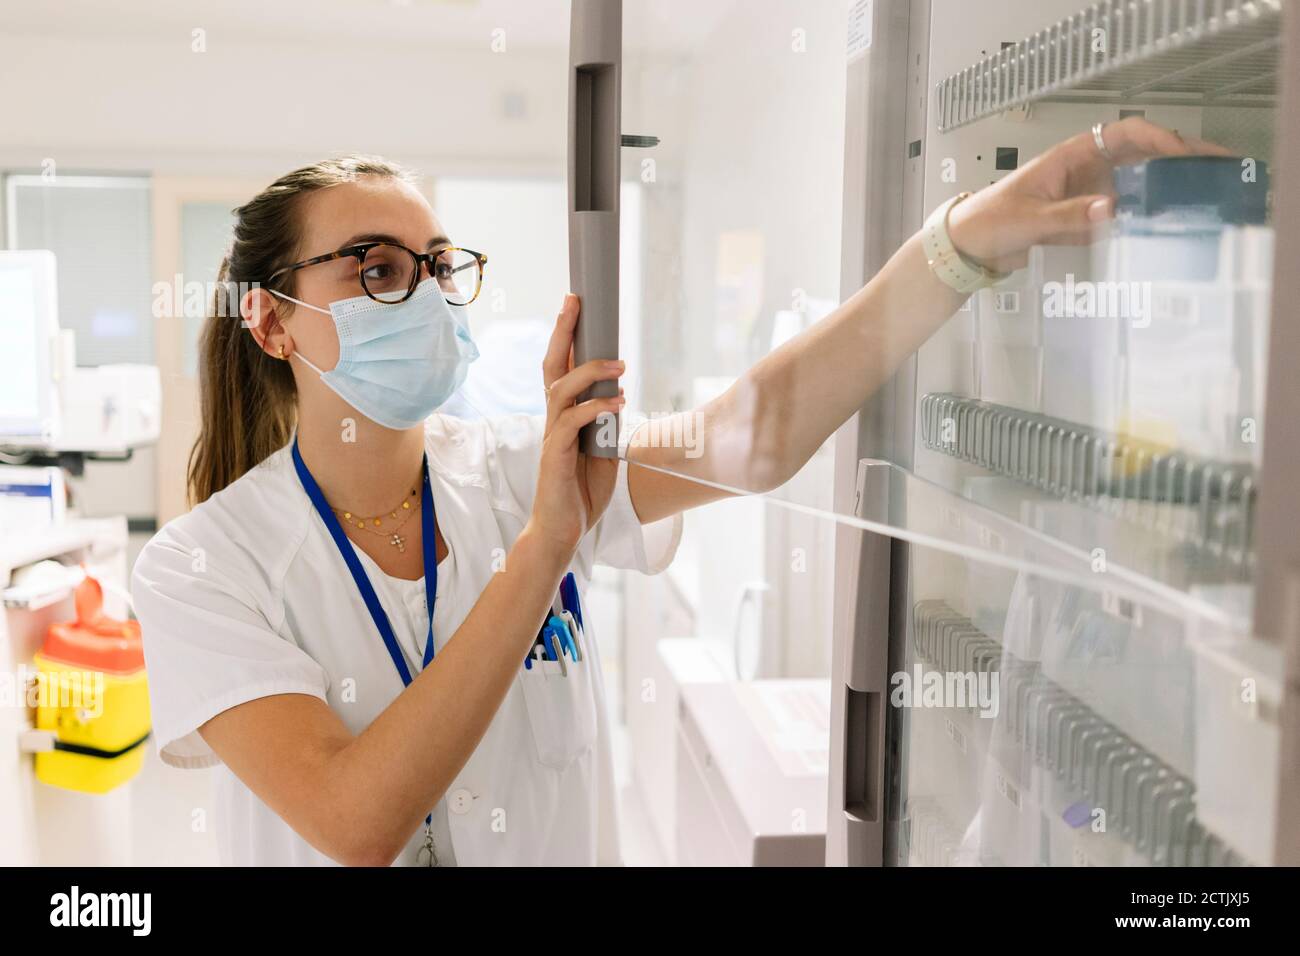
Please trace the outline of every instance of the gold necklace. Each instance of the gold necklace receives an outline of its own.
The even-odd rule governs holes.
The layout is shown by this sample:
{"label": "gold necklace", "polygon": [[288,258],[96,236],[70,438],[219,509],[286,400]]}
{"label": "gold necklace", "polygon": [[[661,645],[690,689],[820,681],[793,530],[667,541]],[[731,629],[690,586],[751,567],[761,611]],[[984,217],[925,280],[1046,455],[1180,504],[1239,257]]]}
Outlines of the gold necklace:
{"label": "gold necklace", "polygon": [[[406,538],[398,533],[405,524],[419,509],[418,488],[413,488],[401,504],[390,511],[388,517],[396,521],[401,513],[401,518],[396,525],[384,530],[378,530],[382,525],[383,517],[362,518],[356,516],[351,512],[335,508],[331,509],[350,525],[377,535],[388,538],[390,544],[404,554]],[[412,508],[412,501],[417,503]]]}

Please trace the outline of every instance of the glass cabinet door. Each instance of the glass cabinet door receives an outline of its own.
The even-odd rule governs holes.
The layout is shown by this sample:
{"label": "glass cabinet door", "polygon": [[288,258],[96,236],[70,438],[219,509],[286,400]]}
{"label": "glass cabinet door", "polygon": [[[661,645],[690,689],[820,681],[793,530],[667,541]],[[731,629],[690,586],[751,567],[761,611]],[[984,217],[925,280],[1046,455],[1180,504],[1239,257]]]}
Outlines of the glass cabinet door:
{"label": "glass cabinet door", "polygon": [[[727,394],[745,394],[744,374],[795,334],[811,327],[838,305],[843,154],[846,5],[768,0],[687,5],[626,1],[623,6],[622,133],[659,138],[656,147],[623,149],[621,316],[621,348],[629,360],[624,431],[640,425],[643,438],[681,448],[681,474],[696,475],[695,461],[755,461],[766,447],[786,448],[789,440],[772,428],[731,428],[732,449],[708,450],[701,417],[690,413]],[[828,441],[772,495],[808,507],[806,513],[776,508],[760,499],[728,501],[688,513],[679,555],[670,570],[695,618],[699,633],[725,642],[746,677],[828,676],[833,526],[817,516],[832,509],[832,453]],[[745,487],[744,468],[713,467],[707,477],[738,491]]]}
{"label": "glass cabinet door", "polygon": [[[1165,158],[1115,171],[1116,215],[1084,244],[1034,247],[1025,266],[975,295],[923,346],[895,387],[899,482],[954,520],[944,544],[916,537],[931,518],[914,508],[886,515],[899,539],[912,539],[890,569],[889,674],[936,674],[957,680],[996,669],[1002,696],[999,715],[964,722],[937,708],[890,709],[884,863],[906,865],[1192,865],[1271,862],[1274,849],[1282,650],[1253,635],[1258,500],[1274,269],[1273,162],[1280,10],[1276,4],[1101,3],[1081,12],[1069,3],[1007,3],[990,19],[953,0],[912,5],[915,57],[908,60],[908,85],[929,91],[908,120],[918,136],[904,175],[916,229],[924,215],[952,196],[996,181],[1072,135],[1134,115],[1226,148],[1228,156]],[[1077,560],[1077,579],[1046,581],[1034,568],[1041,547]],[[1017,569],[989,562],[1009,547],[1024,561]]]}

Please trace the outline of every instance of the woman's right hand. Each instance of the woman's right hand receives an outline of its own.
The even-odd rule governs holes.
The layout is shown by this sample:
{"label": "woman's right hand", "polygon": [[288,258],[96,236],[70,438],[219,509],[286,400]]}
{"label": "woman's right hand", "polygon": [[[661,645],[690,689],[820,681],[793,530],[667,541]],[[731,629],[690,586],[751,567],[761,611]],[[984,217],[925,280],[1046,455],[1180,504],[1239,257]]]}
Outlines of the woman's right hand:
{"label": "woman's right hand", "polygon": [[1096,226],[1114,215],[1113,169],[1118,166],[1163,156],[1230,155],[1230,151],[1215,144],[1185,136],[1136,116],[1105,124],[1101,132],[1110,156],[1101,153],[1091,131],[1082,132],[1046,151],[1016,171],[953,207],[949,219],[949,234],[959,253],[995,271],[1009,271],[1024,267],[1028,249],[1035,244],[1078,244],[1092,241]]}
{"label": "woman's right hand", "polygon": [[579,429],[594,422],[600,415],[617,413],[625,403],[621,389],[618,396],[577,402],[578,397],[596,382],[619,379],[625,368],[621,361],[590,360],[575,369],[572,360],[572,346],[580,309],[578,297],[569,293],[558,316],[543,365],[543,376],[547,391],[547,413],[538,480],[529,525],[567,561],[583,537],[599,519],[610,500],[617,475],[618,459],[593,458],[579,451]]}

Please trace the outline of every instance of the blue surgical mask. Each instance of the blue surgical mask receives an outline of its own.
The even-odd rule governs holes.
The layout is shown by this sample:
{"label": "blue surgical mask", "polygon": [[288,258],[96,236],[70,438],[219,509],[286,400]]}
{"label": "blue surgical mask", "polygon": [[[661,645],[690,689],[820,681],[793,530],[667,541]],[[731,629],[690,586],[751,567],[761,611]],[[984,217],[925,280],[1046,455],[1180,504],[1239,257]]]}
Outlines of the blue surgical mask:
{"label": "blue surgical mask", "polygon": [[364,295],[331,303],[329,311],[274,292],[282,298],[332,316],[339,340],[339,360],[334,368],[325,372],[296,350],[292,354],[317,373],[329,388],[364,416],[387,428],[401,430],[420,424],[453,395],[466,379],[469,364],[480,355],[468,329],[464,307],[449,305],[435,279],[425,279],[404,303],[383,304]]}

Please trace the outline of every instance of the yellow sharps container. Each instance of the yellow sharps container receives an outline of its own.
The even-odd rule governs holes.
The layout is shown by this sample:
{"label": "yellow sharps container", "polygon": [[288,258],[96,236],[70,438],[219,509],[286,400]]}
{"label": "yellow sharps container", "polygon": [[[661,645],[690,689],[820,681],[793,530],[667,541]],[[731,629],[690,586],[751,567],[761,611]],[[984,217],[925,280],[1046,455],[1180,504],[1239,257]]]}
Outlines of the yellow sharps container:
{"label": "yellow sharps container", "polygon": [[36,729],[52,731],[56,737],[53,750],[35,754],[36,778],[47,784],[81,792],[105,793],[128,781],[140,770],[151,725],[142,640],[138,622],[113,620],[104,616],[102,587],[88,575],[75,589],[76,621],[51,625],[35,661],[39,679]]}

